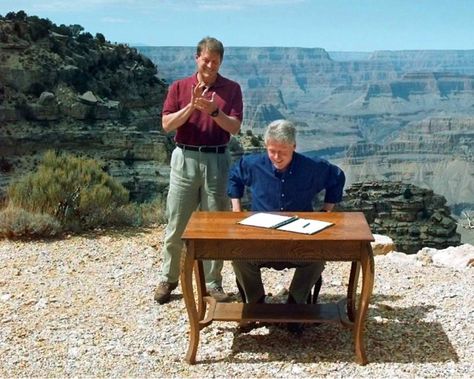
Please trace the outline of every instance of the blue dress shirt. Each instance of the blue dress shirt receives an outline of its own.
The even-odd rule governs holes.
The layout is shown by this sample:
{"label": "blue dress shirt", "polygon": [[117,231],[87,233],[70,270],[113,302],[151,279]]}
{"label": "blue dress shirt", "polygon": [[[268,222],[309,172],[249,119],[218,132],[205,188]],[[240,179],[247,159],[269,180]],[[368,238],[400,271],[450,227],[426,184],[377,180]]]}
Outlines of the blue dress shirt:
{"label": "blue dress shirt", "polygon": [[336,203],[341,201],[345,182],[345,176],[342,170],[338,167],[321,158],[311,158],[295,152],[291,162],[286,171],[280,172],[274,167],[266,153],[243,156],[230,168],[228,183],[228,197],[233,198],[243,198],[245,187],[249,187],[251,195],[251,211],[313,211],[312,201],[320,191],[325,190],[325,203]]}

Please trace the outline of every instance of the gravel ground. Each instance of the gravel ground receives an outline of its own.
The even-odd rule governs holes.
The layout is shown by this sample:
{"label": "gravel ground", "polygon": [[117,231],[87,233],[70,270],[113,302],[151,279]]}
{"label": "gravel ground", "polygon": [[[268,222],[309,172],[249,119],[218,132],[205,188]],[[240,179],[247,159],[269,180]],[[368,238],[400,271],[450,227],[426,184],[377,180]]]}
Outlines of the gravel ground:
{"label": "gravel ground", "polygon": [[[0,377],[313,377],[411,378],[416,377],[474,377],[474,300],[472,294],[474,279],[472,268],[461,270],[394,261],[385,256],[377,256],[375,285],[367,322],[366,342],[369,364],[361,367],[355,363],[351,333],[340,326],[329,324],[307,327],[299,340],[279,326],[262,327],[239,335],[235,323],[216,322],[202,331],[197,357],[198,364],[191,366],[183,361],[187,346],[187,316],[179,287],[169,304],[160,306],[153,302],[153,291],[158,278],[162,229],[117,231],[69,238],[57,241],[31,242],[0,241]],[[342,298],[346,289],[349,263],[327,263],[320,302]],[[266,270],[264,274],[267,292],[278,293],[288,282],[293,270],[281,271]],[[234,277],[230,264],[226,261],[224,270],[225,290],[234,291]],[[271,301],[281,301],[276,294]]]}

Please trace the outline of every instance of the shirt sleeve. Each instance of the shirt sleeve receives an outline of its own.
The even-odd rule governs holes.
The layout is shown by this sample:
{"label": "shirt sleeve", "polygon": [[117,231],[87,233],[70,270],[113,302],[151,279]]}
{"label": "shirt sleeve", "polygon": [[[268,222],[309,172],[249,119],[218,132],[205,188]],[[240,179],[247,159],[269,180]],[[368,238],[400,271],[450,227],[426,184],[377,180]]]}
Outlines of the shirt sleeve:
{"label": "shirt sleeve", "polygon": [[230,113],[229,112],[229,116],[237,118],[241,123],[243,119],[243,102],[242,93],[240,85],[236,84],[236,86],[233,99],[231,103],[232,105],[232,109]]}
{"label": "shirt sleeve", "polygon": [[245,186],[248,181],[249,176],[247,171],[244,157],[242,157],[232,165],[229,171],[227,193],[230,198],[242,198],[244,194]]}
{"label": "shirt sleeve", "polygon": [[173,113],[179,110],[177,103],[178,84],[179,83],[175,82],[169,86],[167,94],[163,105],[162,114],[165,115]]}
{"label": "shirt sleeve", "polygon": [[344,185],[345,185],[345,175],[343,171],[337,166],[329,163],[329,173],[326,185],[326,190],[324,202],[329,203],[338,203],[342,201]]}

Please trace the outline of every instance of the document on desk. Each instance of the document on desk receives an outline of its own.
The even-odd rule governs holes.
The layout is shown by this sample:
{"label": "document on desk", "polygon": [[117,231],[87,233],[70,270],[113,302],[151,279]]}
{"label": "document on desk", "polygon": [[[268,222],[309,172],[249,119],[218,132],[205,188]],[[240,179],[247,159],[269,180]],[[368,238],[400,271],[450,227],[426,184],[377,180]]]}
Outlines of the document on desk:
{"label": "document on desk", "polygon": [[269,213],[256,213],[240,221],[239,224],[280,230],[305,234],[313,234],[333,225],[334,223],[317,220],[299,218],[298,216],[286,216]]}

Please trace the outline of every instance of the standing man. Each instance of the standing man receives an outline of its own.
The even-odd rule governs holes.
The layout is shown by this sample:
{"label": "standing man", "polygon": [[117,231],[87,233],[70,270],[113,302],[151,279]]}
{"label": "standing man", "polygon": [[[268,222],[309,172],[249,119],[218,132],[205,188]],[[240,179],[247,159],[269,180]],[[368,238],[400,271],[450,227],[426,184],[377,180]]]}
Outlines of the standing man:
{"label": "standing man", "polygon": [[[191,76],[177,81],[171,85],[163,107],[162,124],[166,133],[176,131],[175,139],[176,145],[171,157],[170,185],[167,200],[167,211],[168,222],[165,234],[160,282],[156,288],[154,298],[159,304],[169,302],[171,293],[178,285],[181,252],[183,247],[181,237],[193,211],[199,209],[205,211],[228,210],[228,199],[226,195],[226,183],[230,161],[230,157],[227,146],[231,135],[239,132],[243,115],[242,93],[239,84],[221,76],[218,72],[224,56],[224,48],[221,42],[214,38],[206,37],[198,43],[195,57],[197,72]],[[208,292],[218,301],[230,301],[228,295],[223,291],[221,270],[223,266],[223,261],[204,261],[204,271]]]}
{"label": "standing man", "polygon": [[[233,165],[230,171],[228,185],[228,195],[231,199],[232,210],[236,212],[242,211],[241,202],[245,187],[249,187],[251,192],[251,210],[263,212],[274,211],[313,211],[312,203],[315,197],[320,191],[325,190],[325,199],[321,211],[328,212],[332,211],[336,203],[341,201],[345,182],[345,175],[341,169],[325,160],[317,158],[310,158],[295,152],[296,144],[296,128],[291,122],[284,120],[278,120],[271,123],[265,131],[264,138],[267,153],[248,155],[243,157]],[[288,303],[306,303],[311,290],[320,277],[324,267],[324,262],[265,262],[233,261],[232,263],[237,280],[243,291],[247,302],[252,303],[264,303],[265,293],[261,275],[260,267],[272,267],[278,269],[282,269],[286,267],[296,267],[289,291]],[[302,330],[300,324],[289,324],[290,331],[300,333]]]}

